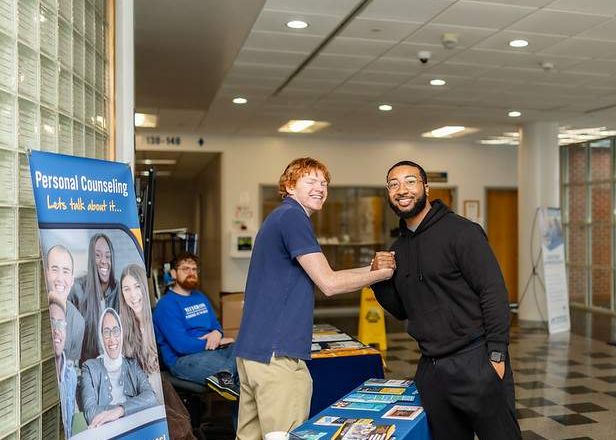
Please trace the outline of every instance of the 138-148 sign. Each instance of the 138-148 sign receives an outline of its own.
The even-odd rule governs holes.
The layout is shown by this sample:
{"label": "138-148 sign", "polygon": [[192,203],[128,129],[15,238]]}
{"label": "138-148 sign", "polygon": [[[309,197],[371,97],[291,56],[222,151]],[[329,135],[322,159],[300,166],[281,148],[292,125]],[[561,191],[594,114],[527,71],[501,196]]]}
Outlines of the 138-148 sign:
{"label": "138-148 sign", "polygon": [[150,145],[181,145],[181,136],[169,136],[165,137],[157,136],[146,136],[146,143]]}

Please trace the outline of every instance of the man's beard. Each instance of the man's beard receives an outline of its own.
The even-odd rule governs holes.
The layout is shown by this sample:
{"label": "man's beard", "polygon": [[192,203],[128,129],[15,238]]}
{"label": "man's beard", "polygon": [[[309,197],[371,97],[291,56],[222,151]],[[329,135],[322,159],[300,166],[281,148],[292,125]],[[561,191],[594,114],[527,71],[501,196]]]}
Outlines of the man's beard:
{"label": "man's beard", "polygon": [[425,190],[422,196],[416,200],[416,202],[410,210],[406,211],[401,210],[392,202],[391,198],[388,198],[388,201],[391,208],[400,218],[406,220],[414,217],[418,215],[425,207],[427,203],[427,196]]}
{"label": "man's beard", "polygon": [[191,290],[195,289],[199,286],[199,282],[198,277],[188,277],[181,281],[177,280],[177,284],[181,287],[186,290]]}

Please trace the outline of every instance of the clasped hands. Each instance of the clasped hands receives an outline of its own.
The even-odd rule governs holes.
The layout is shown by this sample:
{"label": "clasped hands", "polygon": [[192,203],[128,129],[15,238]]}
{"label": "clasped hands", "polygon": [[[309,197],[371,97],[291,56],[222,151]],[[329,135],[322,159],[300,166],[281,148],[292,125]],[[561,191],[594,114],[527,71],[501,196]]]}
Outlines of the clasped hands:
{"label": "clasped hands", "polygon": [[376,270],[389,269],[393,271],[396,269],[395,252],[393,251],[377,251],[375,255],[371,262],[371,269],[372,271]]}

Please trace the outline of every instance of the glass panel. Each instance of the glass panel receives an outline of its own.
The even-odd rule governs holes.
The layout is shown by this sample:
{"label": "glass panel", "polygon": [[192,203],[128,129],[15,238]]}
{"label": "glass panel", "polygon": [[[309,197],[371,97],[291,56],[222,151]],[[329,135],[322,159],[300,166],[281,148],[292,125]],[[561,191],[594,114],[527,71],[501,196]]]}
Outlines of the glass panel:
{"label": "glass panel", "polygon": [[591,162],[591,180],[593,181],[609,179],[611,174],[611,155],[610,142],[605,140],[598,142],[592,142],[590,150]]}
{"label": "glass panel", "polygon": [[0,187],[3,191],[0,191],[0,203],[14,203],[16,190],[15,189],[15,175],[14,171],[15,167],[15,152],[0,149]]}
{"label": "glass panel", "polygon": [[611,247],[612,243],[611,210],[611,185],[608,183],[591,186],[592,202],[592,241],[591,245],[592,253],[592,265],[595,266],[599,265],[604,266],[611,267],[612,253]]}
{"label": "glass panel", "polygon": [[23,151],[30,149],[36,150],[40,149],[38,138],[39,128],[39,107],[26,99],[19,99],[18,104],[19,108],[18,141],[19,149]]}
{"label": "glass panel", "polygon": [[18,88],[19,94],[34,99],[38,99],[38,80],[38,69],[39,57],[34,51],[22,44],[19,44],[18,51],[18,79],[19,77]]}
{"label": "glass panel", "polygon": [[587,264],[587,247],[588,243],[587,230],[587,226],[579,224],[575,225],[569,225],[569,241],[568,243],[570,262],[578,264]]}
{"label": "glass panel", "polygon": [[579,304],[586,304],[588,284],[587,269],[580,267],[576,267],[568,266],[569,282],[569,287],[568,285],[570,301]]}
{"label": "glass panel", "polygon": [[98,92],[95,96],[95,121],[97,128],[102,129],[106,129],[106,120],[105,109],[106,111],[105,103],[102,96]]}
{"label": "glass panel", "polygon": [[85,107],[84,108],[85,112],[84,117],[84,123],[91,125],[95,125],[96,118],[95,117],[95,103],[94,90],[90,85],[86,85],[84,89],[84,103]]}
{"label": "glass panel", "polygon": [[59,15],[69,22],[73,21],[72,20],[72,1],[70,0],[58,0],[58,9]]}
{"label": "glass panel", "polygon": [[57,147],[56,143],[57,139],[57,118],[56,113],[43,108],[41,108],[41,131],[40,129],[41,137],[41,150],[46,151],[55,152],[57,151]]}
{"label": "glass panel", "polygon": [[39,257],[38,226],[35,210],[31,208],[19,208],[19,258]]}
{"label": "glass panel", "polygon": [[13,39],[1,33],[0,34],[0,87],[1,87],[10,91],[15,91],[15,43]]}
{"label": "glass panel", "polygon": [[16,20],[14,18],[14,9],[16,2],[9,0],[0,0],[0,30],[3,30],[6,34],[13,35],[14,29],[14,25],[16,24]]}
{"label": "glass panel", "polygon": [[[48,440],[56,440],[60,439],[58,427],[61,423],[59,413],[59,406],[55,406],[44,413],[43,412],[41,427],[42,438]],[[49,405],[45,405],[46,402],[45,397],[45,376],[43,376],[43,408],[49,407]],[[53,390],[56,390],[55,394],[58,395],[55,374],[55,363],[52,365],[53,369],[53,377],[54,383]],[[51,364],[54,361],[51,359],[46,362]],[[46,364],[43,364],[44,369]]]}
{"label": "glass panel", "polygon": [[569,187],[568,194],[569,222],[573,224],[581,223],[585,223],[587,219],[587,187],[583,185],[572,185]]}
{"label": "glass panel", "polygon": [[38,0],[20,0],[17,2],[18,6],[18,38],[22,41],[29,44],[30,46],[35,47],[37,42],[37,22],[39,17],[38,4]]}
{"label": "glass panel", "polygon": [[73,65],[74,73],[79,76],[83,78],[84,72],[84,45],[83,38],[76,33],[73,33]]}
{"label": "glass panel", "polygon": [[584,143],[580,146],[574,145],[569,146],[568,151],[569,155],[568,159],[569,165],[569,183],[581,183],[586,181],[587,166],[588,162],[587,155],[587,148]]}
{"label": "glass panel", "polygon": [[0,146],[11,149],[15,149],[15,97],[0,90]]}
{"label": "glass panel", "polygon": [[62,68],[59,75],[59,87],[58,106],[61,111],[71,116],[73,111],[72,104],[72,80],[70,72]]}
{"label": "glass panel", "polygon": [[[15,266],[11,265],[0,266],[0,319],[4,320],[9,317],[13,317],[17,315],[17,311],[15,293],[15,287],[16,283],[15,278]],[[1,346],[3,342],[0,342],[0,354],[5,350]],[[0,366],[0,373],[2,370],[2,366]],[[3,362],[0,359],[0,364]]]}
{"label": "glass panel", "polygon": [[95,52],[93,46],[87,43],[85,49],[85,58],[84,73],[84,77],[85,81],[91,85],[95,85],[95,73],[96,69],[95,62]]}
{"label": "glass panel", "polygon": [[74,0],[73,5],[73,26],[75,30],[83,35],[84,29],[84,12],[85,4],[84,6],[85,1]]}
{"label": "glass panel", "polygon": [[[16,383],[16,377],[11,377],[0,382],[0,433],[6,433],[18,426],[17,401],[18,391]],[[4,326],[9,325],[13,325],[13,323],[9,323],[0,325],[0,340],[4,340],[5,332]],[[15,333],[13,330],[13,339],[11,339],[11,344],[15,346]]]}
{"label": "glass panel", "polygon": [[26,206],[34,206],[34,202],[32,189],[32,185],[29,166],[28,160],[26,154],[20,152],[19,157],[19,204]]}
{"label": "glass panel", "polygon": [[57,15],[45,6],[41,5],[40,10],[40,50],[55,59],[57,51],[56,47],[57,41],[57,35],[56,35],[58,28],[57,19]]}
{"label": "glass panel", "polygon": [[84,117],[84,89],[83,82],[75,77],[73,79],[73,91],[72,95],[73,99],[73,116],[79,120],[83,121]]}
{"label": "glass panel", "polygon": [[59,118],[59,124],[58,147],[58,152],[65,154],[72,154],[72,122],[70,118],[60,115]]}
{"label": "glass panel", "polygon": [[74,120],[73,123],[73,154],[77,156],[85,156],[84,137],[84,129],[83,125],[78,122]]}
{"label": "glass panel", "polygon": [[60,18],[59,22],[58,53],[59,62],[67,68],[70,69],[72,68],[72,33],[71,26],[67,22]]}
{"label": "glass panel", "polygon": [[41,102],[48,105],[53,108],[57,107],[58,93],[58,70],[57,65],[48,58],[44,56],[41,56],[41,89],[40,98]]}
{"label": "glass panel", "polygon": [[612,272],[608,269],[602,269],[592,268],[592,305],[597,307],[610,308],[611,306],[611,288]]}
{"label": "glass panel", "polygon": [[85,146],[85,157],[94,158],[96,157],[96,147],[95,132],[93,128],[87,127],[85,129],[84,148]]}
{"label": "glass panel", "polygon": [[13,259],[17,256],[16,255],[15,229],[16,221],[16,211],[14,208],[0,207],[0,238],[2,236],[3,244],[0,248],[0,260]]}
{"label": "glass panel", "polygon": [[98,53],[102,55],[106,53],[105,41],[106,33],[106,26],[105,21],[103,16],[97,13],[96,16],[95,30],[96,32],[96,39],[95,46]]}
{"label": "glass panel", "polygon": [[39,366],[36,366],[28,370],[21,372],[20,379],[21,421],[23,423],[35,417],[40,410],[41,391],[41,387]]}
{"label": "glass panel", "polygon": [[85,5],[85,12],[84,16],[85,24],[85,38],[89,43],[94,44],[95,40],[95,9],[93,4],[86,2]]}
{"label": "glass panel", "polygon": [[38,290],[36,287],[37,270],[38,262],[29,262],[27,263],[23,263],[19,265],[19,291],[19,310],[20,314],[36,311],[39,305]]}

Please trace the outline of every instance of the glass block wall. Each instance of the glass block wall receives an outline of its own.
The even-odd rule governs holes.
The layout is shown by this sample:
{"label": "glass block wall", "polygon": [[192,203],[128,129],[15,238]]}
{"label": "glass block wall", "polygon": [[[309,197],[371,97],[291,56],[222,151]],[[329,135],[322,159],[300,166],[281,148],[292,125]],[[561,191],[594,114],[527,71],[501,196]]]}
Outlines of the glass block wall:
{"label": "glass block wall", "polygon": [[26,152],[30,149],[101,158],[109,157],[109,123],[108,119],[109,87],[107,0],[0,0],[0,235],[2,242],[0,246],[0,439],[54,439],[62,437],[55,369],[52,351],[49,319],[39,251],[36,220]]}
{"label": "glass block wall", "polygon": [[616,243],[614,235],[616,206],[615,198],[616,178],[616,137],[584,143],[561,146],[561,203],[563,214],[563,229],[565,234],[570,301],[574,304],[616,312],[616,299],[615,290],[616,274],[615,265]]}

